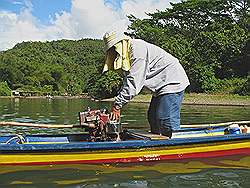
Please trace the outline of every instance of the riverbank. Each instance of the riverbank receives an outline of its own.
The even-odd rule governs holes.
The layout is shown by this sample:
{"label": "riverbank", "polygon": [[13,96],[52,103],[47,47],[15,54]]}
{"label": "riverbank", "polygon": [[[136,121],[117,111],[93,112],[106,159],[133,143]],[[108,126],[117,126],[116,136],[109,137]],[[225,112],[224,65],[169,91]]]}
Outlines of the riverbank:
{"label": "riverbank", "polygon": [[[214,105],[221,106],[250,106],[250,96],[229,95],[222,95],[202,94],[198,94],[193,93],[189,94],[185,94],[184,96],[183,103],[181,104],[188,105],[211,105],[216,106]],[[151,95],[147,94],[148,95],[139,95],[135,97],[132,100],[132,102],[145,103],[149,103],[151,99]],[[115,99],[107,99],[103,101],[112,101]]]}
{"label": "riverbank", "polygon": [[189,104],[193,105],[197,104],[197,105],[201,104],[210,105],[231,106],[250,106],[250,96],[229,95],[217,95],[199,94],[186,94],[184,98],[184,104]]}
{"label": "riverbank", "polygon": [[[225,95],[201,94],[192,93],[190,94],[186,94],[184,95],[183,104],[186,105],[211,105],[216,106],[214,105],[221,106],[250,106],[250,96],[229,95]],[[50,97],[40,96],[20,97],[8,97],[0,96],[0,100],[2,98],[19,98],[38,99],[42,98],[51,99],[83,99],[90,98],[85,95],[83,96],[56,96]],[[149,103],[151,99],[151,95],[149,94],[143,95],[141,94],[137,96],[130,102],[141,103]],[[114,101],[114,98],[109,98],[111,99],[105,99],[100,101]]]}

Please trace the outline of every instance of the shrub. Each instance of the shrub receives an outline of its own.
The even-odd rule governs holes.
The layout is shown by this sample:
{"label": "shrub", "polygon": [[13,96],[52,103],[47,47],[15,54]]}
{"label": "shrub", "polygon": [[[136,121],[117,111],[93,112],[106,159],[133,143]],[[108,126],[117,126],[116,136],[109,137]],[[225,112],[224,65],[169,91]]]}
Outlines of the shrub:
{"label": "shrub", "polygon": [[246,79],[241,83],[243,84],[239,84],[237,88],[235,89],[235,93],[239,94],[240,95],[250,95],[250,73],[247,78],[248,79]]}
{"label": "shrub", "polygon": [[11,96],[12,95],[12,91],[9,87],[7,83],[8,82],[0,82],[0,96]]}
{"label": "shrub", "polygon": [[219,80],[218,78],[218,82],[216,90],[217,93],[236,94],[243,95],[249,95],[249,81],[250,79],[237,78],[233,78],[231,79],[227,79]]}

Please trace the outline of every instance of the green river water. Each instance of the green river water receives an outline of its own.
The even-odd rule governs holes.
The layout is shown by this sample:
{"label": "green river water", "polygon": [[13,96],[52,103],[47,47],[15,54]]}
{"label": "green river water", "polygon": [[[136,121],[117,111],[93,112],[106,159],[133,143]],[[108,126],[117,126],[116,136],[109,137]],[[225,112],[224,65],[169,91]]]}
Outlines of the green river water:
{"label": "green river water", "polygon": [[[52,166],[37,168],[30,168],[14,167],[6,169],[0,169],[0,187],[61,187],[72,187],[76,188],[87,187],[130,187],[134,188],[153,187],[178,187],[250,187],[250,169],[246,167],[237,165],[224,165],[217,163],[216,159],[205,164],[201,161],[188,161],[181,164],[177,163],[163,163],[139,165],[119,165],[115,166],[101,165],[82,165]],[[0,121],[14,121],[38,123],[63,124],[78,124],[78,112],[83,111],[88,107],[95,109],[112,107],[110,102],[96,102],[84,99],[24,99],[15,98],[11,99],[0,99]],[[212,123],[231,121],[250,120],[250,107],[222,106],[201,106],[183,105],[181,113],[181,124],[189,124]],[[122,109],[122,121],[123,127],[133,129],[142,129],[146,130],[149,128],[146,117],[148,105],[147,103],[130,103]],[[80,133],[82,129],[53,129],[18,127],[1,127],[0,131],[0,135],[21,133],[26,134],[41,134]],[[245,158],[240,162],[249,164],[250,158]],[[223,161],[228,164],[226,159]],[[234,160],[230,162],[236,163]]]}

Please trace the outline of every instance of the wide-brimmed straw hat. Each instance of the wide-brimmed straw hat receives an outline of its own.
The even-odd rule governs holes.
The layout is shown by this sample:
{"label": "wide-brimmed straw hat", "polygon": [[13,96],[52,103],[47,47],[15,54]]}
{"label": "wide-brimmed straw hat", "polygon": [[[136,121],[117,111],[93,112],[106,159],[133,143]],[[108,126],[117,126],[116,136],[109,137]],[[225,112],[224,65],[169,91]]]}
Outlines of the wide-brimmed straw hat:
{"label": "wide-brimmed straw hat", "polygon": [[104,34],[103,39],[103,40],[105,44],[105,49],[107,50],[114,46],[117,43],[123,40],[129,39],[130,38],[123,33],[125,32],[120,32],[113,30],[114,31],[109,31]]}

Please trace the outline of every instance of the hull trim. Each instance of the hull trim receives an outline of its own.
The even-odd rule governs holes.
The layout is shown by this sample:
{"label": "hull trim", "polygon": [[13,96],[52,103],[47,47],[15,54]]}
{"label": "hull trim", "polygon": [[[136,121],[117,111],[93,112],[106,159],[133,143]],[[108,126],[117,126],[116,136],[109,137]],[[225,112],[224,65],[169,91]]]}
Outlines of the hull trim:
{"label": "hull trim", "polygon": [[[1,163],[0,166],[3,165],[8,165],[13,166],[20,165],[24,166],[43,165],[53,165],[74,164],[98,164],[125,163],[131,163],[150,162],[161,161],[174,160],[193,159],[206,158],[221,157],[226,156],[243,155],[250,156],[250,148],[241,148],[237,149],[224,150],[212,151],[204,152],[184,153],[164,155],[153,154],[141,156],[139,154],[137,157],[133,157],[121,158],[121,157],[106,159],[81,160],[63,161],[50,161],[28,162],[14,162],[16,163],[5,162]],[[72,157],[73,159],[73,154]]]}

